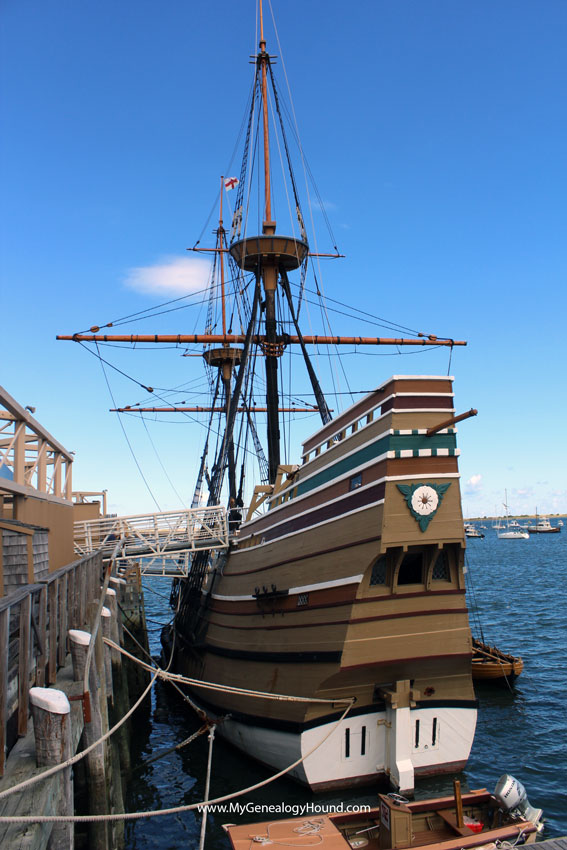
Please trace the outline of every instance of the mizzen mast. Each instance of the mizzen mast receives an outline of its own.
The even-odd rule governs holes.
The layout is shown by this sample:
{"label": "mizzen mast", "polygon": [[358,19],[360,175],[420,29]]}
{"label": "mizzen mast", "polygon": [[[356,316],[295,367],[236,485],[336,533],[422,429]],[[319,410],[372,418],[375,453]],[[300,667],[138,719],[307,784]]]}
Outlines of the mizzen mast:
{"label": "mizzen mast", "polygon": [[[217,232],[217,248],[219,252],[221,295],[222,329],[223,345],[219,348],[209,348],[203,352],[203,358],[208,365],[219,370],[224,391],[224,408],[228,424],[232,387],[232,377],[236,366],[240,365],[242,357],[242,349],[230,346],[227,340],[225,282],[223,249],[226,243],[225,236],[226,232],[223,225],[223,199],[224,179],[221,175],[220,198],[219,225]],[[232,433],[226,435],[228,439],[227,452],[229,491],[229,498],[236,498],[236,477],[234,443]]]}

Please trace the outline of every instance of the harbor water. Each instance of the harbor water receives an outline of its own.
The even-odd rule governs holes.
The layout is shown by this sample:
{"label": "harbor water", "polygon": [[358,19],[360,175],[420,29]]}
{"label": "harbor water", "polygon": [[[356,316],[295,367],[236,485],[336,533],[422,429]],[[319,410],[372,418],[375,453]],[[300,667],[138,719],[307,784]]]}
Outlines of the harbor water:
{"label": "harbor water", "polygon": [[[531,536],[529,540],[499,540],[488,522],[484,539],[467,540],[467,587],[471,625],[475,636],[524,659],[524,671],[513,688],[490,685],[477,686],[479,713],[475,741],[467,768],[459,777],[466,788],[493,787],[502,773],[513,773],[526,787],[531,804],[544,809],[545,838],[567,835],[567,711],[565,702],[567,641],[567,527],[559,534]],[[200,722],[172,687],[159,684],[134,721],[132,771],[125,802],[127,811],[158,810],[203,801],[209,744],[206,733],[178,751],[170,750],[200,729]],[[294,811],[271,815],[253,811],[254,806],[368,804],[375,805],[377,788],[314,795],[285,777],[237,800],[249,810],[241,814],[228,810],[207,815],[206,850],[226,850],[230,846],[221,824],[291,817]],[[202,813],[191,812],[126,822],[126,846],[129,850],[198,848]],[[214,741],[210,799],[222,796],[267,779],[271,773],[216,737]],[[160,630],[170,617],[168,580],[145,578],[146,613],[152,653],[160,653]],[[417,781],[416,799],[452,792],[452,776]]]}

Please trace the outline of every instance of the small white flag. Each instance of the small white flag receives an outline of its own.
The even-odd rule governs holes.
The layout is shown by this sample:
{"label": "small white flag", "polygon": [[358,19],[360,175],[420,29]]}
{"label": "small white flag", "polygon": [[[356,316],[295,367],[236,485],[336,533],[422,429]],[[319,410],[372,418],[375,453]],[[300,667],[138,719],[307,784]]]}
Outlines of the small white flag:
{"label": "small white flag", "polygon": [[227,191],[234,189],[239,182],[239,180],[235,177],[229,177],[231,178],[226,178],[224,184]]}

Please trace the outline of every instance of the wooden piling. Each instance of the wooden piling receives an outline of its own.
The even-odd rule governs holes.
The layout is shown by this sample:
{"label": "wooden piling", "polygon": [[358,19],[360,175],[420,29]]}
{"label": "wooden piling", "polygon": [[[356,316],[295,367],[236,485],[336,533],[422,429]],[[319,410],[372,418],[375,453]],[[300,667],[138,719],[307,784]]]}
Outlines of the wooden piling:
{"label": "wooden piling", "polygon": [[[105,645],[104,650],[104,657],[105,679],[107,698],[112,705],[114,701],[113,696],[112,670],[111,653],[110,646]],[[111,623],[112,615],[109,608],[103,607],[101,611],[101,624],[103,637],[112,639],[111,634],[112,628]]]}
{"label": "wooden piling", "polygon": [[[107,780],[105,764],[105,745],[99,744],[85,758],[85,762],[89,792],[89,806],[91,814],[108,814],[109,810],[107,795]],[[91,663],[89,674],[89,688],[91,717],[90,722],[86,722],[83,732],[83,743],[86,748],[101,738],[103,731],[103,720],[100,703],[100,682],[95,663]],[[88,648],[91,638],[90,633],[80,630],[69,630],[69,637],[73,662],[73,673],[75,681],[83,681]],[[108,830],[105,822],[95,822],[89,825],[89,847],[93,850],[108,850]]]}
{"label": "wooden piling", "polygon": [[[69,760],[72,754],[70,704],[66,695],[61,691],[52,688],[32,687],[29,692],[34,728],[37,767],[52,766]],[[70,766],[59,773],[59,799],[56,806],[57,815],[73,816],[73,795],[72,770]],[[49,850],[74,850],[74,825],[70,822],[53,823],[48,844]]]}

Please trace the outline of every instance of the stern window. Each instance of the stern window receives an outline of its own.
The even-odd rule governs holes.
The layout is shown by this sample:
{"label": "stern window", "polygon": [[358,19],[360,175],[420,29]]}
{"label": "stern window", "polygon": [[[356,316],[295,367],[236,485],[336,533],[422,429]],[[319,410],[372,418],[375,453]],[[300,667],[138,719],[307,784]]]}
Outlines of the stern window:
{"label": "stern window", "polygon": [[370,585],[386,585],[387,565],[386,555],[381,555],[373,566],[370,581]]}
{"label": "stern window", "polygon": [[420,584],[423,580],[423,556],[422,552],[414,553],[407,552],[404,556],[399,569],[397,585]]}
{"label": "stern window", "polygon": [[447,554],[445,551],[441,551],[438,556],[434,565],[432,573],[432,579],[435,581],[450,581],[450,569]]}

